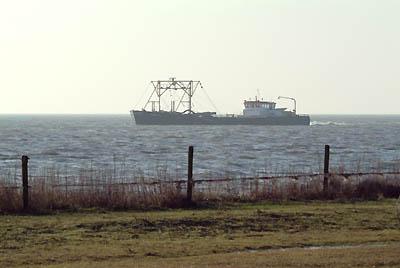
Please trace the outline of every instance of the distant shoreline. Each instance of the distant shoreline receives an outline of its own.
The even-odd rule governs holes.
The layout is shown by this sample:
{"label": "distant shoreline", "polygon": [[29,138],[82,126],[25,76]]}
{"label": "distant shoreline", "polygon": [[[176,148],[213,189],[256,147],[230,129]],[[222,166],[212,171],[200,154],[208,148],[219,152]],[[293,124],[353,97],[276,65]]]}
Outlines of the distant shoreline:
{"label": "distant shoreline", "polygon": [[[0,113],[0,116],[130,116],[128,111],[127,113]],[[311,112],[310,116],[335,116],[346,117],[350,116],[365,117],[395,117],[400,116],[400,112],[399,114],[312,114]]]}

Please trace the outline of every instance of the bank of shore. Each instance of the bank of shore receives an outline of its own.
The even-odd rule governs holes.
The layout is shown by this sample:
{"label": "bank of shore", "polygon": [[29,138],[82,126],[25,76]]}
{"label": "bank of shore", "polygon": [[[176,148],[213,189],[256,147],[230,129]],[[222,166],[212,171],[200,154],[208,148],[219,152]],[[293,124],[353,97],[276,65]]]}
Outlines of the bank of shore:
{"label": "bank of shore", "polygon": [[384,199],[376,201],[350,202],[318,201],[306,202],[288,202],[225,203],[219,206],[190,209],[173,209],[146,211],[110,211],[99,209],[82,210],[73,212],[61,212],[44,215],[0,215],[0,267],[185,267],[252,267],[256,266],[277,267],[351,267],[400,266],[398,254],[400,247],[400,225],[396,199]]}

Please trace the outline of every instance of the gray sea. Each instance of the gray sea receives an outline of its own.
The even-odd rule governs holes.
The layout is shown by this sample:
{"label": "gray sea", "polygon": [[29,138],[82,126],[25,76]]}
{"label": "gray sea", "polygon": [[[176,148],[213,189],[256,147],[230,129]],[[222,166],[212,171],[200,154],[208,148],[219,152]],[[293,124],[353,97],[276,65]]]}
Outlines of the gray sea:
{"label": "gray sea", "polygon": [[153,176],[161,171],[178,176],[184,176],[187,163],[187,150],[189,145],[194,145],[194,174],[206,176],[251,176],[256,175],[295,172],[321,172],[325,144],[331,145],[331,165],[334,170],[339,168],[349,171],[371,171],[400,169],[400,116],[356,115],[312,115],[312,126],[136,126],[128,115],[0,115],[0,174],[8,173],[19,169],[21,155],[27,154],[30,158],[30,167],[33,172],[43,169],[49,168],[58,170],[62,173],[77,173],[86,168],[97,169],[122,169],[129,172],[141,172],[146,176]]}

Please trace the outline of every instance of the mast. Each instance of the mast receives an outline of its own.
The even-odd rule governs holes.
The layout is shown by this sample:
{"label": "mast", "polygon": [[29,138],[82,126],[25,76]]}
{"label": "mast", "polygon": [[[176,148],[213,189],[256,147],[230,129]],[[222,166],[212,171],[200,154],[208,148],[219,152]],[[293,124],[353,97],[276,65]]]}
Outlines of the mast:
{"label": "mast", "polygon": [[188,91],[188,99],[189,97],[188,104],[189,107],[188,108],[189,113],[190,113],[194,112],[192,110],[192,98],[193,94],[192,93],[193,81],[190,81]]}
{"label": "mast", "polygon": [[158,110],[160,113],[161,109],[161,97],[162,93],[161,95],[160,85],[160,81],[158,81],[157,86],[158,92],[157,90],[158,94],[157,93],[158,97]]}

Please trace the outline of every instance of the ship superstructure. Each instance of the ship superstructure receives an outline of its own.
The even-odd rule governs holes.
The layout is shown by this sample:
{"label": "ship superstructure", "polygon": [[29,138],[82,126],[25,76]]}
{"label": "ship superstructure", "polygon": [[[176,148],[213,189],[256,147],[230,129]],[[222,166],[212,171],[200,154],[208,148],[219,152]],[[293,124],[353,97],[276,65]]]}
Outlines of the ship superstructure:
{"label": "ship superstructure", "polygon": [[246,117],[270,117],[281,116],[285,116],[286,110],[285,112],[286,108],[276,108],[276,103],[274,102],[262,101],[256,99],[255,101],[248,100],[244,101],[244,105],[243,116]]}

